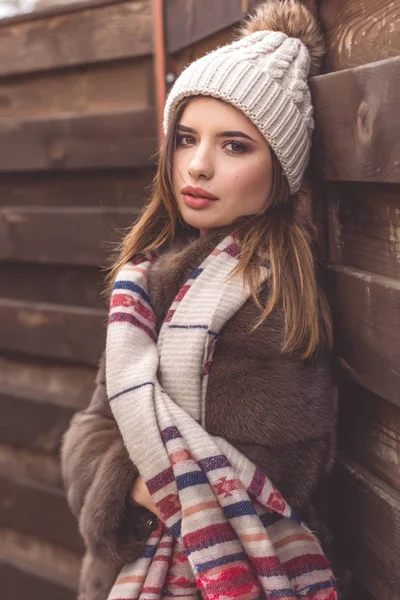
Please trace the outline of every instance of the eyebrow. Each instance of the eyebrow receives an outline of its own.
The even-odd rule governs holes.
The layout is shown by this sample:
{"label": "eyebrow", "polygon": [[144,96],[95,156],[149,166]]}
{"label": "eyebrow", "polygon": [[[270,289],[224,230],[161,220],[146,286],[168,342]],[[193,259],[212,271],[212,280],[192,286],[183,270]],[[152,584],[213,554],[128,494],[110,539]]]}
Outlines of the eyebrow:
{"label": "eyebrow", "polygon": [[[217,137],[221,138],[224,137],[235,137],[248,139],[256,143],[256,140],[255,140],[245,133],[241,131],[237,130],[233,130],[229,131],[224,131],[217,134]],[[178,129],[184,132],[197,134],[198,133],[195,129],[179,124]]]}

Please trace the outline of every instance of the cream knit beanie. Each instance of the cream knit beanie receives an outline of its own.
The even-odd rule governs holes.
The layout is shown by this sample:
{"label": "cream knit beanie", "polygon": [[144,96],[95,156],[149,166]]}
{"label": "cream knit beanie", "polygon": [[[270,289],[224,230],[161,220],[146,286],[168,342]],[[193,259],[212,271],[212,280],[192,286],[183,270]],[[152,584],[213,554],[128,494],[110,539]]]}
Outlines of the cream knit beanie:
{"label": "cream knit beanie", "polygon": [[324,53],[324,42],[316,21],[312,14],[297,0],[271,0],[262,4],[241,30],[241,39],[205,55],[188,66],[177,79],[167,98],[164,114],[164,130],[166,134],[177,104],[185,97],[203,95],[222,99],[239,109],[256,125],[278,157],[293,194],[299,189],[308,163],[313,129],[313,112],[307,76],[317,73]]}

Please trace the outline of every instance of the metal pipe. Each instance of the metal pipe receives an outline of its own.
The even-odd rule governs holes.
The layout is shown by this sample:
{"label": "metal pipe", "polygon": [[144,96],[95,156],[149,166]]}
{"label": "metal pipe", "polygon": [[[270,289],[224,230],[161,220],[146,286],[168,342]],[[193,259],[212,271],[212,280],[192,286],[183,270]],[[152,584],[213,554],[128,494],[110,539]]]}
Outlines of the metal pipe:
{"label": "metal pipe", "polygon": [[156,96],[158,123],[159,140],[161,143],[164,138],[162,125],[163,119],[163,113],[166,97],[166,65],[165,42],[164,17],[164,0],[154,0],[155,39],[155,76]]}

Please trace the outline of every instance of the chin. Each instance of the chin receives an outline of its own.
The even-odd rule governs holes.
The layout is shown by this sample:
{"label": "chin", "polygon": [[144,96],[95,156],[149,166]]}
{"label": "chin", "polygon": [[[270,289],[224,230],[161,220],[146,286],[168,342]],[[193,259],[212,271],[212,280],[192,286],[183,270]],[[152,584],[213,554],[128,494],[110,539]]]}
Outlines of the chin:
{"label": "chin", "polygon": [[225,217],[208,214],[207,216],[206,211],[200,212],[201,211],[196,212],[191,210],[185,210],[186,206],[181,212],[182,217],[187,224],[194,228],[201,230],[209,230],[229,225],[235,220]]}

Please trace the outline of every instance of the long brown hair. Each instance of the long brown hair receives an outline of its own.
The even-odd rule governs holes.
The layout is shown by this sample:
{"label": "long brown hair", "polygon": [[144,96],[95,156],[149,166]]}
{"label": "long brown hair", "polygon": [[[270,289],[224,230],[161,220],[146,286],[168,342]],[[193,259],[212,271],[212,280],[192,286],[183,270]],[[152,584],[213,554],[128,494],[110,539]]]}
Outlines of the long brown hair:
{"label": "long brown hair", "polygon": [[[315,229],[301,193],[291,196],[288,184],[279,161],[271,149],[273,164],[273,179],[271,193],[265,207],[258,213],[246,219],[238,220],[238,227],[235,231],[241,248],[234,274],[241,276],[249,284],[252,296],[260,310],[260,316],[253,329],[257,328],[276,309],[282,306],[285,326],[282,352],[290,354],[299,351],[304,359],[311,357],[321,345],[332,346],[332,330],[330,309],[326,298],[317,281],[315,253]],[[107,281],[107,293],[110,298],[116,276],[121,267],[135,255],[159,248],[189,228],[182,220],[173,192],[172,177],[172,165],[177,129],[182,113],[190,98],[186,98],[178,106],[163,144],[159,152],[158,168],[153,183],[151,196],[136,224],[127,232],[118,249],[118,256],[108,269]],[[264,307],[260,301],[259,258],[268,262],[270,270],[268,299]]]}

